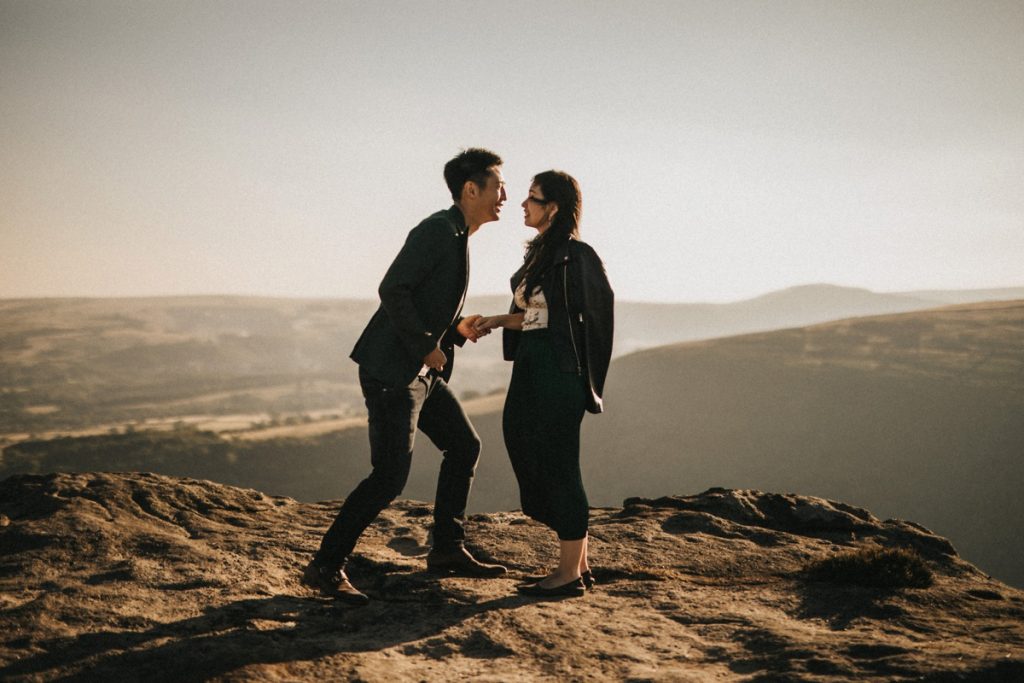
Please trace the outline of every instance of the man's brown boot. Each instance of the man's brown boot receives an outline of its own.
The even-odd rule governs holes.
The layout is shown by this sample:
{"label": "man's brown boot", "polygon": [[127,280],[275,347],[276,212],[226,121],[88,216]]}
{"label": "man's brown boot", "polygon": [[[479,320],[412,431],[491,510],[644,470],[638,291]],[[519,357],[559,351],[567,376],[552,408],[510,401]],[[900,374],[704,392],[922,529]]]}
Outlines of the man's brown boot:
{"label": "man's brown boot", "polygon": [[505,575],[507,571],[504,566],[496,564],[489,564],[478,561],[462,546],[457,546],[453,548],[440,550],[435,548],[426,557],[427,566],[429,570],[463,576],[487,578]]}
{"label": "man's brown boot", "polygon": [[313,560],[305,568],[302,578],[302,583],[307,586],[319,590],[322,595],[332,597],[341,602],[356,606],[366,605],[369,601],[368,596],[357,589],[351,584],[342,568],[333,569],[324,566]]}

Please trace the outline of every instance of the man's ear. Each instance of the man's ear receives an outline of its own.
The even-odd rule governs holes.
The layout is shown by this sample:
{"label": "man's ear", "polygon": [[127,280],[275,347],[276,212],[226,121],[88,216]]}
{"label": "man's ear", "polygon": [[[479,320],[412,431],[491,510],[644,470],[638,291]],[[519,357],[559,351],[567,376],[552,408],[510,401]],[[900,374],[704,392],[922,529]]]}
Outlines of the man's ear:
{"label": "man's ear", "polygon": [[479,195],[480,189],[478,185],[471,180],[467,180],[462,187],[461,199],[474,199]]}

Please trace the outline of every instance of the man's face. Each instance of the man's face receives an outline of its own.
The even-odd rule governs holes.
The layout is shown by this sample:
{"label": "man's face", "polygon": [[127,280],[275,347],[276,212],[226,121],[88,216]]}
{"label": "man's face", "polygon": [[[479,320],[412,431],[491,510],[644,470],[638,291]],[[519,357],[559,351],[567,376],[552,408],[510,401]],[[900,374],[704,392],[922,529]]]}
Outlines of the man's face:
{"label": "man's face", "polygon": [[500,216],[500,211],[507,198],[504,180],[500,168],[496,166],[488,169],[488,177],[484,187],[479,190],[475,204],[476,217],[480,224],[498,220]]}

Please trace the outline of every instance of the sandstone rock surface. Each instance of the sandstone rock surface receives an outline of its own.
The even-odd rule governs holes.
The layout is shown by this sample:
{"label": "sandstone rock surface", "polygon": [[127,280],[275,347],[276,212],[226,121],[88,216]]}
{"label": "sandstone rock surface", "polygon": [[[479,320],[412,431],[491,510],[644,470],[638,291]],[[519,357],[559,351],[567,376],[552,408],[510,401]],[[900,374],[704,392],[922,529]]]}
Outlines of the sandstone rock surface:
{"label": "sandstone rock surface", "polygon": [[[297,579],[337,508],[337,502],[310,504],[208,482],[143,474],[86,473],[12,477],[0,483],[0,680],[340,680],[383,681],[488,680],[767,681],[1024,681],[1024,593],[997,582],[959,558],[949,542],[910,522],[877,519],[864,510],[825,499],[716,488],[694,496],[627,500],[623,507],[592,510],[592,558],[599,586],[583,598],[544,602],[518,596],[514,585],[552,565],[556,545],[551,533],[514,511],[473,516],[467,524],[475,552],[509,565],[510,577],[490,581],[436,576],[425,571],[431,506],[413,501],[397,501],[367,532],[350,567],[350,576],[373,600],[365,608],[347,608],[313,596]],[[876,547],[913,549],[935,575],[930,588],[874,588],[810,579],[801,571],[808,563],[851,550]]]}

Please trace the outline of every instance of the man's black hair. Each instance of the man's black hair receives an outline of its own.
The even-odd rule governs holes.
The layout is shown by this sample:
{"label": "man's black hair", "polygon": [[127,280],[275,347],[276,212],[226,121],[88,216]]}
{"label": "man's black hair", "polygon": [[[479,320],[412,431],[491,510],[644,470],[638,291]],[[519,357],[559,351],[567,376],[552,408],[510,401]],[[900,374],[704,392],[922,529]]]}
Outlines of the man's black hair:
{"label": "man's black hair", "polygon": [[444,176],[448,187],[455,202],[460,201],[462,189],[467,181],[472,181],[480,188],[485,187],[489,175],[488,170],[492,167],[502,165],[502,159],[496,154],[488,150],[480,148],[470,148],[465,150],[448,162],[444,168]]}

